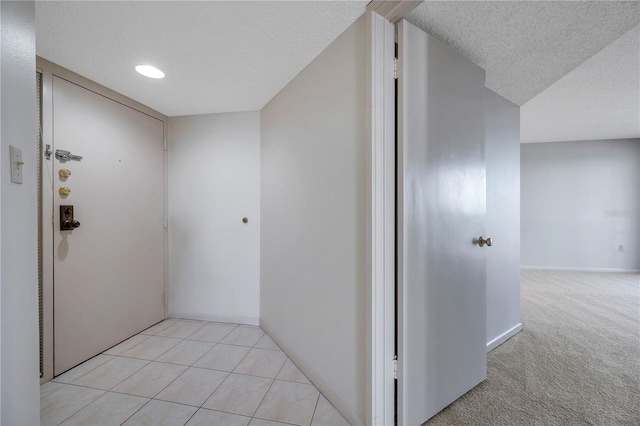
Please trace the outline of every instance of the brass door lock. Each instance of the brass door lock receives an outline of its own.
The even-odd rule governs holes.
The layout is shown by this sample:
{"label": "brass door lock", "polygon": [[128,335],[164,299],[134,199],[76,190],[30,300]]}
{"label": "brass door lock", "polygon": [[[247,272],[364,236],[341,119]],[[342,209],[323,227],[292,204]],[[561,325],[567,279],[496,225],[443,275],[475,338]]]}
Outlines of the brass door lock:
{"label": "brass door lock", "polygon": [[59,188],[59,194],[62,196],[67,196],[71,193],[71,189],[70,188],[66,186],[63,186]]}
{"label": "brass door lock", "polygon": [[80,222],[74,219],[74,209],[73,205],[60,205],[60,230],[72,230],[80,226]]}
{"label": "brass door lock", "polygon": [[69,177],[71,175],[71,171],[67,169],[60,169],[58,174],[61,179],[65,179]]}

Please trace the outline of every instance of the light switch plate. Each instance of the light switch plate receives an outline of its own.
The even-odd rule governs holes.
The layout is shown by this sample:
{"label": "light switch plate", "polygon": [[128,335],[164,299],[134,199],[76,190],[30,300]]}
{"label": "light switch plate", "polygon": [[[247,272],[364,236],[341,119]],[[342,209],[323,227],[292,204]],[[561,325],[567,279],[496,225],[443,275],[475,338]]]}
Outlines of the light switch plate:
{"label": "light switch plate", "polygon": [[11,182],[21,184],[23,183],[23,171],[22,152],[20,149],[10,145],[11,172]]}

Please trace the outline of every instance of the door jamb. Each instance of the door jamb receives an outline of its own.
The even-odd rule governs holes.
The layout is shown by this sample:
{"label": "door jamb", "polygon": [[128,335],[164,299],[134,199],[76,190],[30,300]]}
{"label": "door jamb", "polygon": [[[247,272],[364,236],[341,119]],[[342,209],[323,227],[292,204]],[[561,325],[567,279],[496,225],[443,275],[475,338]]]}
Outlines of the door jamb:
{"label": "door jamb", "polygon": [[396,185],[395,166],[395,88],[394,69],[395,47],[395,24],[372,10],[368,10],[366,15],[367,29],[367,134],[367,208],[369,213],[367,217],[367,350],[367,414],[366,423],[372,425],[394,424],[395,406],[395,389],[394,366],[395,344],[395,203]]}

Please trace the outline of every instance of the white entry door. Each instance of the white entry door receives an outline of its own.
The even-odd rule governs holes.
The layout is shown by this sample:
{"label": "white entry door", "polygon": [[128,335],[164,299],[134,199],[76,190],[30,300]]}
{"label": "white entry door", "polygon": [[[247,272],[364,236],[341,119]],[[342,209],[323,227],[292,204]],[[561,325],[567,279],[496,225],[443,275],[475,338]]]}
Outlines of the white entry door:
{"label": "white entry door", "polygon": [[398,425],[420,425],[486,378],[486,306],[485,249],[478,246],[478,237],[485,236],[485,177],[483,108],[485,75],[483,70],[404,20],[399,26],[399,69],[398,219]]}
{"label": "white entry door", "polygon": [[[52,155],[54,191],[54,374],[57,375],[156,323],[164,319],[164,223],[163,196],[164,131],[163,122],[63,79],[53,77],[53,148],[83,157],[66,161]],[[72,206],[77,228],[61,231],[60,214],[66,212],[66,206]],[[71,192],[63,196],[60,191],[65,186]]]}

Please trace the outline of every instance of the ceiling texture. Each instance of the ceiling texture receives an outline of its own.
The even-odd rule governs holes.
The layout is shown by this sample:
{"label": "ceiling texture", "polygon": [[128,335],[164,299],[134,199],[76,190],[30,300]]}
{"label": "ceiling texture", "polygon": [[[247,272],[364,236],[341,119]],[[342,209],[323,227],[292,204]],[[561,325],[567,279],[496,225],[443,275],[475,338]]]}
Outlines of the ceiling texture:
{"label": "ceiling texture", "polygon": [[[259,110],[343,31],[364,12],[368,1],[179,1],[69,2],[47,1],[36,3],[37,54],[170,116],[239,111]],[[472,1],[425,1],[409,14],[408,20],[485,69],[487,87],[514,103],[522,107],[522,138],[524,142],[630,137],[640,137],[638,90],[640,71],[637,26],[640,21],[640,1]],[[134,66],[142,63],[155,65],[167,74],[164,80],[151,80],[136,74]]]}
{"label": "ceiling texture", "polygon": [[640,20],[640,1],[426,1],[409,14],[407,20],[456,50],[473,62],[486,70],[486,87],[521,107],[521,143],[626,138],[640,138],[640,40],[636,25]]}
{"label": "ceiling texture", "polygon": [[640,25],[636,25],[633,29],[573,70],[521,107],[521,139],[522,143],[612,139],[640,138]]}
{"label": "ceiling texture", "polygon": [[616,1],[426,1],[409,14],[407,20],[456,50],[470,60],[486,70],[486,86],[517,105],[523,105],[586,60],[624,34],[640,21],[640,3],[633,1],[622,2]]}
{"label": "ceiling texture", "polygon": [[[38,55],[155,109],[168,116],[259,110],[340,34],[364,12],[368,1],[140,1],[102,2],[86,1],[68,2],[48,1],[36,2],[36,42]],[[152,64],[166,73],[163,80],[152,80],[138,74],[133,68],[139,64]]]}

